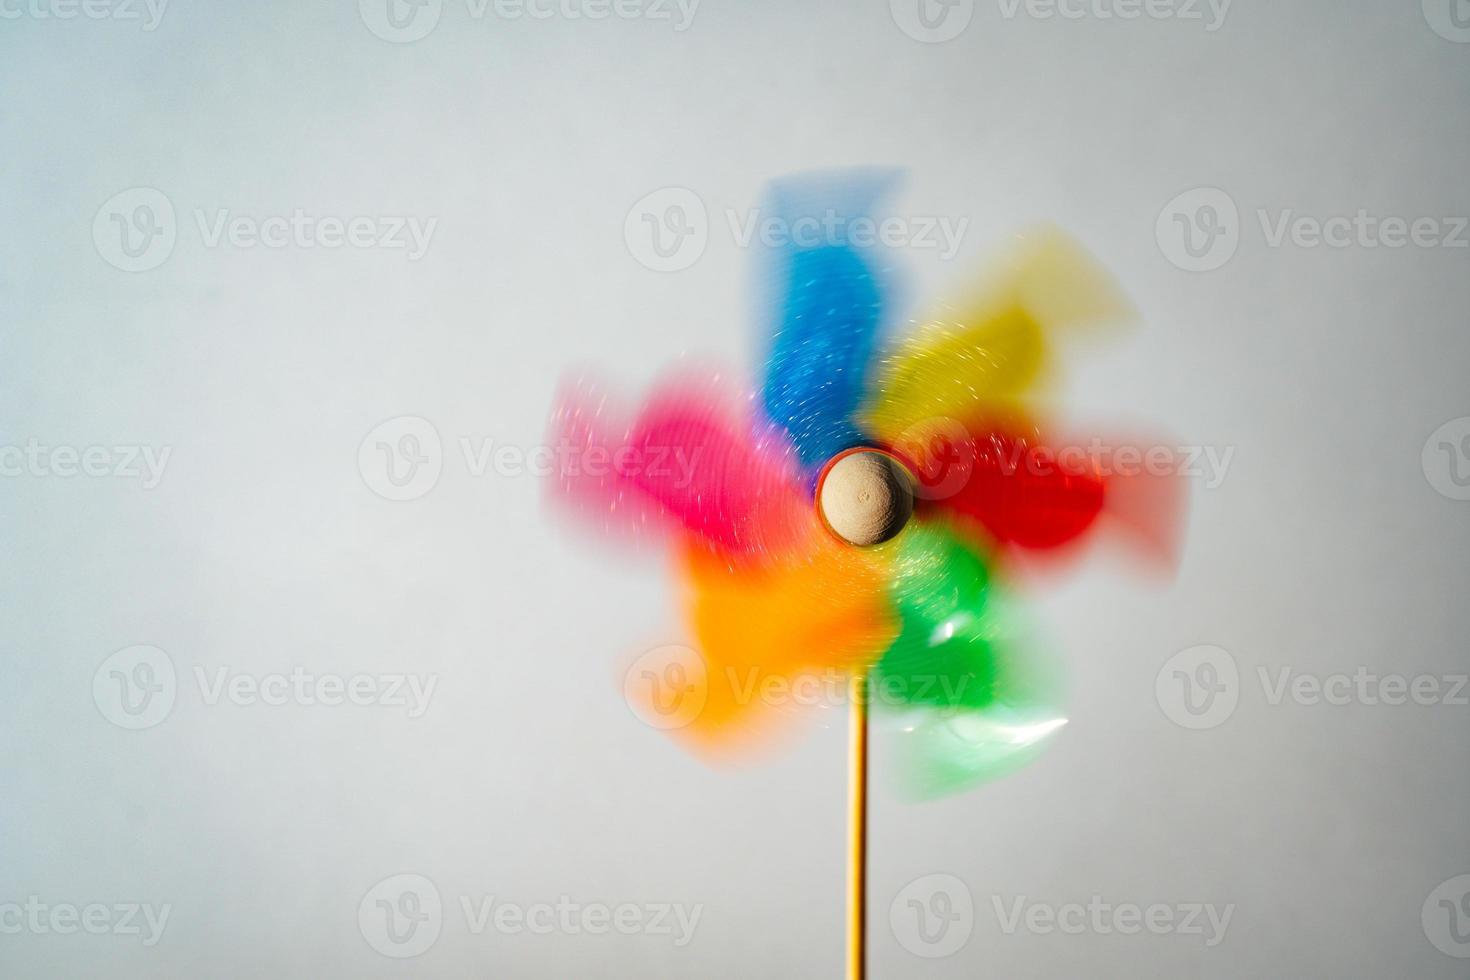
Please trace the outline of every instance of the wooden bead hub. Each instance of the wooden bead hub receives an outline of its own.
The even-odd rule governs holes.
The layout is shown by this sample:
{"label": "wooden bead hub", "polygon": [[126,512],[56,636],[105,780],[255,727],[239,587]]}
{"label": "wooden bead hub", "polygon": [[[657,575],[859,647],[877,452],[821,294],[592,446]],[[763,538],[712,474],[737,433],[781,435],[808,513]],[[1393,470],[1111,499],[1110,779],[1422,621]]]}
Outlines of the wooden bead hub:
{"label": "wooden bead hub", "polygon": [[899,533],[912,515],[914,491],[912,478],[903,465],[887,453],[865,449],[845,453],[828,464],[818,488],[818,506],[824,522],[842,540],[859,547],[872,546],[891,539]]}

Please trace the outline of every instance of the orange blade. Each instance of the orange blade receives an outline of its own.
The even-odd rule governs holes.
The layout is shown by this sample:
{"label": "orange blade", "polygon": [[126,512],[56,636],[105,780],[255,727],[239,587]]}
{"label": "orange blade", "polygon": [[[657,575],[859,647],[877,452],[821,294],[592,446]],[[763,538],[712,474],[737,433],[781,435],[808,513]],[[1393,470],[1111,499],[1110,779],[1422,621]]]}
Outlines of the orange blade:
{"label": "orange blade", "polygon": [[777,730],[837,707],[846,697],[851,672],[870,668],[898,632],[887,592],[892,559],[888,548],[860,550],[841,544],[819,530],[801,558],[789,557],[772,567],[736,566],[692,540],[683,548],[682,567],[688,583],[687,612],[702,664],[702,707],[677,732],[699,751],[718,756],[742,755],[765,744]]}

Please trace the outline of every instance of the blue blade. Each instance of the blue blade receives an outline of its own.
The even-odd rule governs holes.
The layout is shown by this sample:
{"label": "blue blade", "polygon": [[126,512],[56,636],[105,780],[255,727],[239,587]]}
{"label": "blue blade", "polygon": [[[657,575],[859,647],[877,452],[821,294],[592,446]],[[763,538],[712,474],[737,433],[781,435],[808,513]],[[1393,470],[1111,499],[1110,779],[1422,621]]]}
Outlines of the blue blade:
{"label": "blue blade", "polygon": [[891,273],[886,253],[876,242],[877,218],[869,213],[878,196],[893,183],[896,173],[867,171],[817,175],[774,183],[768,209],[759,217],[775,238],[767,238],[769,273],[774,290],[763,400],[766,413],[790,435],[801,463],[810,473],[838,452],[866,442],[853,417],[863,398],[868,367],[883,323]]}

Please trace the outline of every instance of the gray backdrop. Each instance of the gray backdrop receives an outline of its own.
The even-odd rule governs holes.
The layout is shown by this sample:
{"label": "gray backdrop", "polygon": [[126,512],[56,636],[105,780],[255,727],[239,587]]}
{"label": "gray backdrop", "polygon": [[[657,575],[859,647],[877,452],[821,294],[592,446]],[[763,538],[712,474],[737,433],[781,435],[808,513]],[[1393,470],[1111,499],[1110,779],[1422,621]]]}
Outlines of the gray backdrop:
{"label": "gray backdrop", "polygon": [[962,233],[951,249],[916,232],[900,251],[919,297],[963,283],[1012,231],[1042,219],[1067,226],[1115,271],[1143,312],[1141,329],[1095,352],[1069,380],[1079,420],[1146,420],[1223,464],[1194,474],[1187,554],[1176,582],[1159,589],[1097,561],[1032,603],[1070,665],[1070,723],[1042,761],[1000,783],[920,806],[875,789],[872,834],[873,976],[1465,976],[1470,966],[1470,712],[1464,691],[1470,458],[1467,358],[1470,8],[1463,0],[1290,2],[902,0],[850,3],[618,0],[270,3],[8,0],[0,8],[0,552],[0,972],[7,976],[824,977],[842,969],[842,715],[767,763],[731,773],[707,769],[633,714],[621,694],[626,656],[681,638],[666,572],[588,543],[546,517],[530,463],[562,368],[595,363],[633,391],[684,350],[750,368],[750,253],[738,232],[771,176],[873,162],[909,170],[895,213]]}

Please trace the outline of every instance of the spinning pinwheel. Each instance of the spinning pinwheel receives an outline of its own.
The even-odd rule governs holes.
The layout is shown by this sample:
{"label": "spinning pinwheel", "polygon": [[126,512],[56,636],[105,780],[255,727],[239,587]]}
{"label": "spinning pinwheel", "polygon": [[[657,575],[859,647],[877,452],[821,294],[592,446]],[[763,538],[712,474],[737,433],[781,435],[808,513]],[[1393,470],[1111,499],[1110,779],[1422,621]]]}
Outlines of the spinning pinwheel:
{"label": "spinning pinwheel", "polygon": [[[1010,771],[1034,757],[1063,723],[1055,678],[1011,596],[1037,558],[1074,550],[1089,532],[1112,525],[1168,561],[1181,501],[1170,485],[1144,473],[1115,473],[1100,439],[1088,451],[1059,439],[1040,412],[1057,370],[1057,345],[1084,327],[1127,319],[1130,309],[1097,266],[1069,240],[1051,230],[1022,238],[1000,276],[901,336],[887,337],[895,280],[882,249],[862,242],[888,175],[826,176],[779,182],[772,189],[770,214],[791,232],[790,243],[768,251],[765,272],[776,293],[764,353],[765,383],[758,396],[690,370],[661,383],[638,411],[620,412],[600,388],[584,379],[566,385],[554,413],[553,436],[565,448],[554,488],[556,501],[610,533],[669,544],[687,582],[686,613],[695,644],[679,676],[695,703],[681,702],[674,733],[705,754],[729,754],[769,740],[800,712],[759,692],[795,690],[804,679],[842,676],[851,714],[850,976],[862,973],[868,713],[870,701],[892,724],[906,784],[921,795],[947,792]],[[651,691],[649,710],[667,709]]]}

